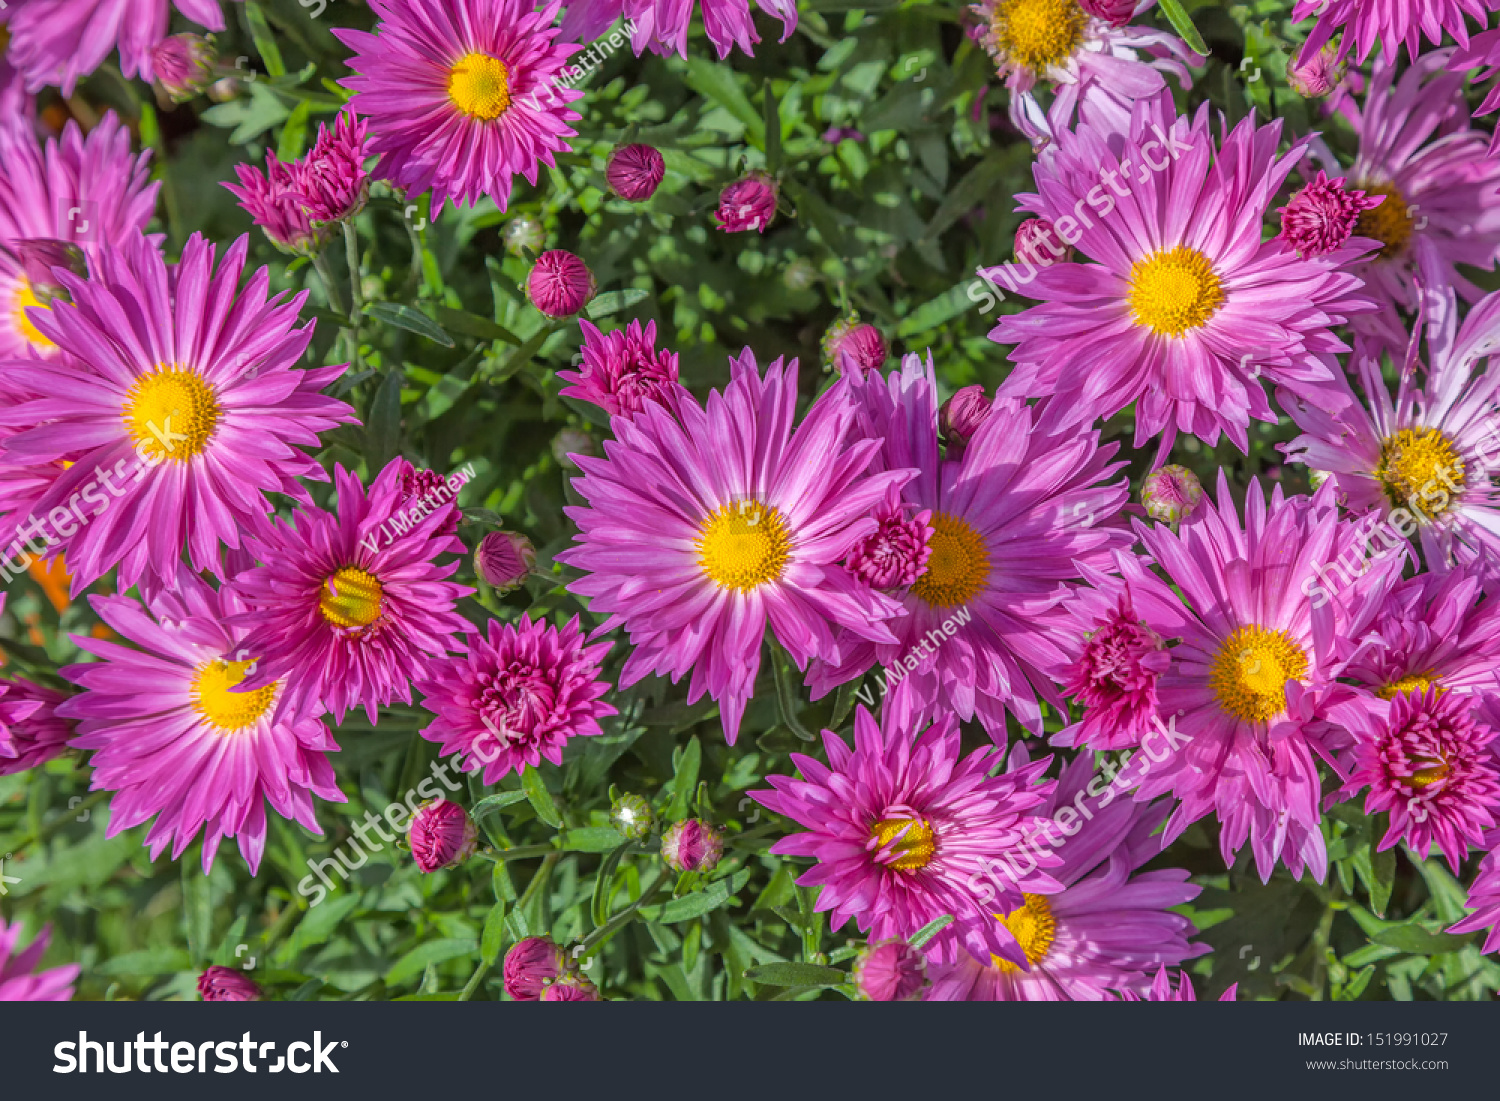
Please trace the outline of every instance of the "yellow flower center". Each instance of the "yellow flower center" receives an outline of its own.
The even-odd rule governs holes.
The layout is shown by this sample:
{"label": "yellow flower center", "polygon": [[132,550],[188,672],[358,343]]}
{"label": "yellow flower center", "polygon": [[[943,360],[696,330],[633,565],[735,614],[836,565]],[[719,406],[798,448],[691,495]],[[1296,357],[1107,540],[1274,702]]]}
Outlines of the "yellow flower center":
{"label": "yellow flower center", "polygon": [[1283,631],[1271,630],[1257,626],[1242,626],[1233,631],[1223,643],[1212,665],[1210,684],[1223,711],[1243,721],[1253,723],[1268,721],[1286,709],[1285,686],[1289,680],[1299,680],[1306,675],[1308,664],[1304,651]]}
{"label": "yellow flower center", "polygon": [[41,349],[53,347],[53,342],[36,328],[26,313],[29,308],[48,308],[47,304],[39,301],[30,282],[23,274],[16,288],[16,296],[13,317],[15,327],[26,340],[35,347]]}
{"label": "yellow flower center", "polygon": [[320,597],[319,608],[324,620],[337,627],[356,629],[370,626],[380,618],[383,608],[383,586],[372,574],[355,567],[346,567],[339,570],[325,581]]}
{"label": "yellow flower center", "polygon": [[276,695],[276,685],[271,685],[251,691],[238,692],[233,690],[243,680],[255,660],[229,661],[216,659],[199,667],[192,683],[193,709],[221,731],[232,732],[252,725],[273,705]]}
{"label": "yellow flower center", "polygon": [[[1022,949],[1029,964],[1034,966],[1046,956],[1056,937],[1056,922],[1049,902],[1045,896],[1024,894],[1024,906],[1008,915],[995,915],[1002,925],[1010,931]],[[1019,973],[1023,970],[1013,962],[992,954],[992,963],[1004,973]]]}
{"label": "yellow flower center", "polygon": [[1392,183],[1364,183],[1357,186],[1368,195],[1384,195],[1386,200],[1377,207],[1360,212],[1354,235],[1379,240],[1383,245],[1378,254],[1379,259],[1390,259],[1402,250],[1413,232],[1414,223],[1404,198]]}
{"label": "yellow flower center", "polygon": [[[1389,700],[1400,694],[1411,691],[1424,692],[1438,682],[1434,670],[1429,670],[1423,673],[1411,674],[1378,689],[1377,694],[1381,699]],[[1438,689],[1439,694],[1445,690],[1439,684]]]}
{"label": "yellow flower center", "polygon": [[470,52],[462,57],[450,70],[448,93],[451,100],[460,111],[482,121],[491,121],[501,116],[510,104],[509,72],[504,63],[497,59],[478,52]]}
{"label": "yellow flower center", "polygon": [[139,377],[126,395],[123,414],[128,434],[143,454],[186,462],[203,450],[212,434],[221,413],[213,388],[199,375],[188,370],[164,368],[153,373]]}
{"label": "yellow flower center", "polygon": [[935,607],[946,607],[964,604],[982,588],[990,574],[990,559],[983,537],[965,520],[943,513],[935,513],[931,521],[934,531],[929,544],[931,552],[927,565],[927,572],[917,579],[911,591],[929,605]]}
{"label": "yellow flower center", "polygon": [[996,47],[1017,64],[1033,72],[1040,72],[1066,61],[1080,45],[1088,17],[1076,0],[1003,0],[996,4],[991,24]]}
{"label": "yellow flower center", "polygon": [[899,817],[879,820],[872,826],[871,837],[877,839],[880,849],[895,841],[892,851],[900,855],[886,867],[910,871],[921,869],[929,863],[935,853],[936,845],[932,828],[920,819]]}
{"label": "yellow flower center", "polygon": [[704,521],[696,544],[699,563],[707,575],[721,587],[747,592],[759,586],[779,579],[790,554],[791,540],[784,517],[774,508],[749,499],[721,506]]}
{"label": "yellow flower center", "polygon": [[1439,760],[1426,762],[1410,776],[1403,779],[1404,785],[1413,790],[1421,790],[1447,777],[1450,772],[1450,766],[1447,760],[1440,758]]}
{"label": "yellow flower center", "polygon": [[[1451,439],[1435,428],[1402,429],[1382,442],[1380,463],[1375,472],[1391,502],[1398,506],[1416,503],[1416,510],[1431,516],[1440,515],[1451,507],[1452,485],[1463,488],[1466,467]],[[1449,500],[1428,498],[1439,490],[1449,495]]]}
{"label": "yellow flower center", "polygon": [[1147,327],[1159,335],[1176,337],[1205,324],[1226,299],[1219,278],[1207,256],[1193,248],[1179,245],[1169,250],[1155,252],[1135,262],[1130,271],[1128,299],[1136,325]]}

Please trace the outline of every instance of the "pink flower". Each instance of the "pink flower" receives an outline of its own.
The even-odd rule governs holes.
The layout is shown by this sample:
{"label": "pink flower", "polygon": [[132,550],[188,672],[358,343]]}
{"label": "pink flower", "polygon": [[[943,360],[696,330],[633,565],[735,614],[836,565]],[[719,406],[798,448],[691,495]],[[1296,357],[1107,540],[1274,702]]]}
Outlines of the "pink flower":
{"label": "pink flower", "polygon": [[1176,464],[1167,464],[1150,473],[1142,483],[1142,502],[1150,518],[1163,522],[1177,523],[1190,517],[1200,505],[1203,495],[1201,483],[1191,470]]}
{"label": "pink flower", "polygon": [[[62,754],[75,733],[74,724],[56,714],[56,708],[68,699],[65,694],[17,676],[14,680],[0,680],[0,775],[9,775],[35,767]],[[3,594],[0,594],[0,609],[4,604]]]}
{"label": "pink flower", "polygon": [[550,250],[540,255],[527,278],[526,291],[528,299],[547,317],[556,319],[570,316],[580,311],[593,296],[595,289],[594,277],[582,259],[565,250]]}
{"label": "pink flower", "polygon": [[1361,190],[1345,190],[1343,178],[1330,181],[1323,170],[1319,170],[1315,179],[1293,195],[1287,205],[1277,210],[1281,217],[1281,231],[1278,237],[1300,257],[1317,256],[1341,249],[1354,233],[1362,212],[1380,206],[1387,198],[1383,195],[1367,196]]}
{"label": "pink flower", "polygon": [[200,976],[197,985],[202,1000],[206,1002],[241,1002],[262,1000],[262,992],[256,983],[241,971],[222,966],[211,966]]}
{"label": "pink flower", "polygon": [[45,928],[25,950],[17,952],[22,931],[19,923],[8,925],[0,918],[0,1002],[15,1001],[69,1001],[73,994],[73,986],[81,967],[73,964],[32,974],[46,951],[50,938],[50,928]]}
{"label": "pink flower", "polygon": [[547,936],[532,936],[520,940],[507,952],[503,965],[504,986],[507,992],[513,1000],[538,1000],[546,984],[563,972],[567,961],[558,945]]}
{"label": "pink flower", "polygon": [[1095,750],[1112,750],[1138,744],[1157,708],[1156,682],[1172,663],[1163,639],[1134,611],[1128,586],[1088,639],[1080,658],[1064,672],[1063,691],[1090,709],[1079,742]]}
{"label": "pink flower", "polygon": [[718,227],[726,232],[739,232],[754,230],[763,234],[775,216],[780,187],[775,179],[764,172],[754,171],[728,185],[721,192],[717,213]]}
{"label": "pink flower", "polygon": [[297,192],[305,212],[314,223],[340,222],[352,218],[362,210],[368,197],[369,178],[364,166],[369,154],[366,149],[367,120],[358,117],[346,109],[340,113],[332,131],[320,122],[317,141],[307,156],[297,167]]}
{"label": "pink flower", "polygon": [[239,203],[278,249],[292,254],[311,257],[321,251],[331,240],[331,233],[327,228],[314,226],[304,206],[303,179],[297,165],[280,162],[274,152],[268,152],[265,172],[245,163],[235,164],[235,171],[240,181],[239,185],[224,183],[224,187],[237,197]]}
{"label": "pink flower", "polygon": [[859,374],[882,367],[888,356],[887,346],[878,329],[867,323],[860,322],[855,314],[835,322],[822,337],[822,347],[826,361],[842,374],[854,373]]}
{"label": "pink flower", "polygon": [[1050,220],[1043,218],[1030,218],[1019,224],[1014,239],[1013,250],[1016,261],[1032,264],[1039,269],[1073,259],[1074,250],[1066,244],[1059,245],[1055,227]]}
{"label": "pink flower", "polygon": [[926,972],[927,958],[903,939],[889,939],[866,947],[857,955],[852,971],[853,982],[863,999],[875,1001],[904,1001],[918,999],[928,983]]}
{"label": "pink flower", "polygon": [[934,534],[931,509],[913,512],[900,501],[899,495],[893,494],[873,512],[880,527],[855,543],[844,563],[846,569],[862,584],[874,589],[889,590],[909,588],[924,574],[932,552],[930,543]]}
{"label": "pink flower", "polygon": [[416,864],[422,872],[429,873],[457,864],[468,858],[476,850],[478,834],[477,826],[462,806],[439,798],[422,805],[411,820],[408,832],[408,842]]}
{"label": "pink flower", "polygon": [[1337,48],[1330,43],[1311,55],[1288,66],[1287,80],[1292,89],[1305,98],[1319,98],[1329,94],[1342,83],[1346,75],[1347,63],[1339,58]]}
{"label": "pink flower", "polygon": [[633,202],[644,202],[652,196],[664,177],[665,165],[662,153],[651,145],[633,143],[616,147],[611,153],[606,164],[605,177],[610,187],[620,198]]}
{"label": "pink flower", "polygon": [[661,855],[668,867],[679,872],[707,872],[716,867],[723,853],[723,835],[719,830],[699,819],[688,819],[674,824],[664,832],[661,842]]}
{"label": "pink flower", "polygon": [[605,334],[589,321],[581,319],[579,323],[584,336],[581,371],[558,371],[558,379],[571,384],[560,392],[562,396],[593,403],[612,416],[634,416],[648,402],[657,401],[671,409],[676,395],[683,391],[678,381],[678,354],[667,349],[655,347],[656,330],[654,320],[643,328],[638,320],[632,320],[625,328]]}
{"label": "pink flower", "polygon": [[985,390],[982,385],[974,384],[959,390],[943,403],[939,411],[939,430],[949,458],[960,458],[967,443],[990,415],[992,403],[985,395]]}
{"label": "pink flower", "polygon": [[175,102],[184,102],[206,89],[213,81],[217,56],[213,45],[199,34],[183,33],[164,38],[152,51],[151,62],[158,85]]}
{"label": "pink flower", "polygon": [[477,574],[501,593],[509,592],[519,586],[531,572],[535,564],[535,549],[526,535],[504,531],[486,533],[475,552],[474,565]]}

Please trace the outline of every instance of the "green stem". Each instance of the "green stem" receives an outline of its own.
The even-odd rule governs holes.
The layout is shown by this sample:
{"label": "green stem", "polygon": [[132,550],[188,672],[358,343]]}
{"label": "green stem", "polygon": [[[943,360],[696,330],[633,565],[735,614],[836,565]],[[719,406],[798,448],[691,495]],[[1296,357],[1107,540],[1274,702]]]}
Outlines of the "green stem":
{"label": "green stem", "polygon": [[349,268],[351,292],[351,361],[357,370],[362,366],[360,354],[360,331],[364,305],[363,300],[361,266],[357,233],[352,222],[347,220],[343,224],[343,233],[345,242],[347,263]]}
{"label": "green stem", "polygon": [[465,986],[459,997],[458,1001],[466,1001],[470,1000],[489,971],[492,965],[491,961],[481,960]]}
{"label": "green stem", "polygon": [[560,855],[553,844],[535,844],[498,850],[487,848],[479,850],[474,854],[497,863],[503,863],[510,860],[526,859],[539,856]]}
{"label": "green stem", "polygon": [[33,834],[29,835],[5,850],[18,853],[33,843],[44,842],[70,821],[76,821],[76,812],[80,812],[91,808],[108,798],[111,793],[107,791],[98,791],[89,796],[77,806],[62,814],[55,820],[43,826]]}
{"label": "green stem", "polygon": [[312,257],[312,263],[322,282],[325,290],[325,294],[330,307],[335,313],[342,315],[347,319],[348,315],[345,312],[325,254],[320,252]]}
{"label": "green stem", "polygon": [[663,870],[656,879],[638,899],[614,916],[604,925],[592,932],[581,942],[579,955],[587,956],[589,950],[635,918],[639,910],[650,902],[671,875],[670,870]]}

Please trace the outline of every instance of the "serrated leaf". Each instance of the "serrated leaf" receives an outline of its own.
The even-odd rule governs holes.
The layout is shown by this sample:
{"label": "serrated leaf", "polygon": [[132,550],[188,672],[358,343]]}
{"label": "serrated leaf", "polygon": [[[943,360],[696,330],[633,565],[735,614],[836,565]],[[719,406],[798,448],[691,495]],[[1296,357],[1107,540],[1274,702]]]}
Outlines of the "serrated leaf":
{"label": "serrated leaf", "polygon": [[744,976],[747,980],[762,984],[779,986],[817,988],[840,985],[848,981],[850,975],[841,969],[807,963],[788,962],[764,964],[747,970]]}
{"label": "serrated leaf", "polygon": [[555,829],[562,827],[562,819],[550,794],[536,766],[527,766],[522,775],[522,782],[525,793],[539,819]]}

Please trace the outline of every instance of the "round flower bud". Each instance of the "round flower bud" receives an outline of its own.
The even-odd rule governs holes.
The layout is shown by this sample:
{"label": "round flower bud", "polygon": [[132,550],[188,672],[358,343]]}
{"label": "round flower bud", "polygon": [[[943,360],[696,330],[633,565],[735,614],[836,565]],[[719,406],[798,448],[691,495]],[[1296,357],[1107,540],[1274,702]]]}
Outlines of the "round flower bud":
{"label": "round flower bud", "polygon": [[664,158],[660,151],[649,145],[638,143],[616,146],[609,156],[605,171],[606,181],[613,192],[622,199],[632,202],[643,202],[651,197],[662,181],[665,170]]}
{"label": "round flower bud", "polygon": [[485,535],[476,549],[474,559],[475,572],[502,594],[519,587],[535,566],[535,551],[531,542],[525,535],[506,531],[495,531]]}
{"label": "round flower bud", "polygon": [[571,316],[581,311],[593,296],[596,288],[593,275],[582,259],[565,250],[550,250],[540,256],[530,272],[526,284],[527,296],[534,306],[549,318],[558,319]]}
{"label": "round flower bud", "polygon": [[815,264],[803,257],[798,257],[788,264],[783,274],[783,280],[787,288],[794,291],[804,291],[812,287],[819,277],[819,272]]}
{"label": "round flower bud", "polygon": [[867,323],[860,322],[857,316],[852,314],[835,322],[822,337],[822,347],[825,360],[841,374],[853,374],[857,377],[883,366],[888,356],[887,347],[878,329]]}
{"label": "round flower bud", "polygon": [[717,213],[719,228],[727,232],[740,232],[754,230],[763,234],[775,216],[779,190],[778,182],[766,172],[754,171],[726,186],[721,193]]}
{"label": "round flower bud", "polygon": [[1071,259],[1073,252],[1072,248],[1061,242],[1053,225],[1049,220],[1041,218],[1030,218],[1018,226],[1014,241],[1014,254],[1017,261],[1041,268]]}
{"label": "round flower bud", "polygon": [[628,793],[622,795],[612,804],[610,817],[611,823],[620,834],[631,840],[642,840],[649,835],[654,825],[655,817],[648,800],[638,794]]}
{"label": "round flower bud", "polygon": [[688,819],[674,824],[664,832],[661,843],[661,855],[668,866],[678,872],[710,871],[718,864],[723,852],[723,836],[718,830],[699,819]]}
{"label": "round flower bud", "polygon": [[86,256],[78,246],[64,241],[47,238],[29,238],[13,242],[12,249],[38,303],[44,305],[65,294],[53,273],[53,268],[63,268],[82,278],[88,275]]}
{"label": "round flower bud", "polygon": [[558,432],[551,444],[553,456],[560,466],[577,468],[577,464],[570,458],[571,454],[598,457],[599,450],[592,436],[581,428],[567,427]]}
{"label": "round flower bud", "polygon": [[541,994],[540,1001],[599,1001],[603,999],[594,983],[580,973],[568,971],[558,976],[556,980],[546,985]]}
{"label": "round flower bud", "polygon": [[525,252],[537,253],[545,242],[545,231],[540,222],[533,217],[525,214],[518,214],[508,221],[503,231],[503,238],[506,248],[514,255],[521,255]]}
{"label": "round flower bud", "polygon": [[1122,26],[1130,21],[1137,5],[1136,0],[1078,0],[1084,11],[1114,27]]}
{"label": "round flower bud", "polygon": [[939,426],[942,437],[953,457],[960,455],[970,439],[989,416],[991,411],[991,401],[986,399],[983,385],[974,384],[960,389],[942,404],[939,411]]}
{"label": "round flower bud", "polygon": [[515,1000],[539,1000],[546,985],[565,971],[567,961],[561,948],[547,936],[526,937],[515,944],[506,955],[503,965],[503,975],[506,992]]}
{"label": "round flower bud", "polygon": [[190,33],[182,33],[164,38],[151,52],[151,65],[157,84],[165,95],[174,102],[181,103],[206,90],[213,83],[217,58],[215,48],[204,37]]}
{"label": "round flower bud", "polygon": [[861,999],[876,1001],[900,1001],[915,1000],[927,985],[926,960],[923,954],[903,940],[891,939],[869,945],[859,953],[853,966],[852,977]]}
{"label": "round flower bud", "polygon": [[1291,63],[1287,69],[1288,85],[1303,98],[1318,98],[1328,95],[1343,82],[1347,68],[1347,61],[1337,58],[1337,47],[1332,41],[1302,64]]}
{"label": "round flower bud", "polygon": [[231,1002],[258,1001],[262,999],[262,993],[257,984],[241,971],[221,966],[210,966],[200,977],[197,985],[202,1000],[210,1002],[224,1001]]}
{"label": "round flower bud", "polygon": [[1154,471],[1145,478],[1142,490],[1142,500],[1149,516],[1158,521],[1174,523],[1187,518],[1197,509],[1204,494],[1198,478],[1192,471],[1179,465],[1169,464]]}
{"label": "round flower bud", "polygon": [[478,829],[463,806],[439,798],[423,804],[412,818],[408,831],[408,843],[418,868],[426,874],[459,863],[473,854],[477,845]]}

